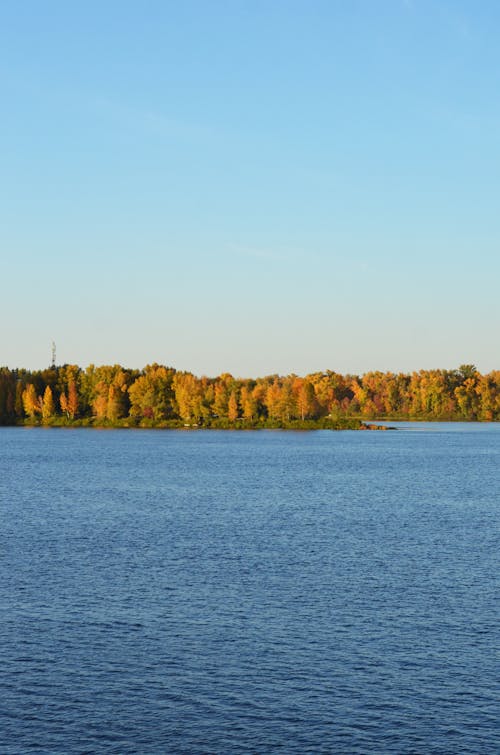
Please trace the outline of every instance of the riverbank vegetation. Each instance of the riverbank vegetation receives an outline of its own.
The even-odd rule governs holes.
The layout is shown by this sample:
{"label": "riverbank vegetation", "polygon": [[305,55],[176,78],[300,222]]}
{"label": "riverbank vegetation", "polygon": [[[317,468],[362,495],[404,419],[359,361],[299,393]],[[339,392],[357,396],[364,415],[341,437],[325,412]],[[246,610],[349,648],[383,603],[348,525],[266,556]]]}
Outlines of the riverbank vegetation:
{"label": "riverbank vegetation", "polygon": [[340,374],[332,371],[313,373],[304,377],[272,375],[253,379],[236,378],[226,372],[215,378],[202,377],[157,364],[152,364],[139,371],[118,366],[90,366],[84,369],[76,365],[53,366],[41,371],[0,368],[0,425],[16,425],[146,427],[280,428],[329,428],[333,429],[360,428],[369,420],[463,420],[496,421],[500,419],[500,370],[482,376],[473,365],[464,365],[454,370],[423,370],[409,374],[369,372],[361,376]]}

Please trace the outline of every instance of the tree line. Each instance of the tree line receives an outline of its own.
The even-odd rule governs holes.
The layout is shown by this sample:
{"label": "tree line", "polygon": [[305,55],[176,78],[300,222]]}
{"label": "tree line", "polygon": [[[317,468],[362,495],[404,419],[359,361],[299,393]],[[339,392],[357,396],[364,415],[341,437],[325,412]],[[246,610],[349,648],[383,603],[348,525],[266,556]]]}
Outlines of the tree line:
{"label": "tree line", "polygon": [[285,376],[273,375],[252,379],[235,378],[227,372],[211,379],[154,363],[139,371],[114,365],[81,367],[67,364],[38,371],[0,367],[0,425],[22,424],[171,427],[188,426],[223,427],[354,426],[353,420],[399,419],[496,421],[500,419],[500,370],[483,375],[472,365],[463,365],[457,369],[422,370],[408,374],[374,371],[361,375],[344,375],[328,370],[301,377],[294,374]]}

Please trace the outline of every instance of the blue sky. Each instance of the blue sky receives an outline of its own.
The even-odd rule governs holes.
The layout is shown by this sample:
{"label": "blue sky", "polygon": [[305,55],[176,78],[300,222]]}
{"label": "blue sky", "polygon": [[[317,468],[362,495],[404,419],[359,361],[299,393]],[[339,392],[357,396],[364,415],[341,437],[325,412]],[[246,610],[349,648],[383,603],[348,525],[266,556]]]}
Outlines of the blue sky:
{"label": "blue sky", "polygon": [[44,2],[29,0],[0,6],[0,136],[1,364],[38,368],[48,366],[52,339],[57,343],[58,362],[139,366],[156,361],[209,376],[227,371],[243,376],[324,370],[359,374],[373,369],[401,371],[475,363],[482,372],[498,368],[500,241],[499,185],[500,167],[500,8],[497,3],[453,0],[248,1]]}

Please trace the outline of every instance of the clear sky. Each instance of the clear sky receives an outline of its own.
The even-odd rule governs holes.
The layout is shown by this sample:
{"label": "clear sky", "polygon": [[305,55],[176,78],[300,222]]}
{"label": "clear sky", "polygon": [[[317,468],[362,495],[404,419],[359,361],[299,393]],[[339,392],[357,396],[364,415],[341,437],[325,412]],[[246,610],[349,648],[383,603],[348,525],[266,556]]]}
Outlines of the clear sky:
{"label": "clear sky", "polygon": [[0,4],[0,364],[40,369],[50,364],[52,339],[56,342],[58,363],[143,365],[155,361],[200,374],[247,376],[332,369],[344,373],[362,373],[373,369],[400,371],[474,363],[483,372],[499,368],[500,285],[500,45],[500,5],[494,0],[167,0],[78,2],[26,0]]}

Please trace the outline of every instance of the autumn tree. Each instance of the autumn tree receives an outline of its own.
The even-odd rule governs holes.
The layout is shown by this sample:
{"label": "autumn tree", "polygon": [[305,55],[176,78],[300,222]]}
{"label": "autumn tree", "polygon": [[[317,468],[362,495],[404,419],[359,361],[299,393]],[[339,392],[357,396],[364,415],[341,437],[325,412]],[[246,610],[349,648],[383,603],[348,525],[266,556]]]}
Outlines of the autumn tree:
{"label": "autumn tree", "polygon": [[485,421],[492,421],[495,416],[496,393],[495,388],[495,384],[490,375],[481,376],[478,379],[476,385],[476,391],[478,398],[478,419]]}
{"label": "autumn tree", "polygon": [[154,364],[141,371],[124,369],[118,365],[97,367],[90,365],[84,372],[75,364],[38,371],[0,369],[0,424],[12,424],[27,416],[33,420],[40,416],[47,424],[59,405],[69,422],[80,416],[115,422],[128,416],[138,419],[147,419],[154,423],[181,417],[186,424],[211,423],[217,416],[233,425],[240,417],[247,423],[262,423],[267,419],[285,424],[299,418],[304,421],[326,417],[350,416],[427,419],[455,419],[493,421],[500,419],[500,371],[481,375],[474,365],[463,365],[453,370],[433,369],[406,374],[374,371],[361,376],[340,374],[330,371],[313,373],[305,377],[269,375],[261,378],[240,380],[225,372],[217,378],[197,377],[191,373],[177,373],[173,369]]}
{"label": "autumn tree", "polygon": [[173,415],[172,402],[173,398],[172,383],[173,370],[157,364],[147,365],[143,373],[127,388],[130,402],[130,416],[139,418],[143,417],[157,421],[165,420]]}
{"label": "autumn tree", "polygon": [[108,406],[108,399],[110,386],[103,380],[101,380],[95,384],[91,403],[93,415],[98,419],[106,418]]}
{"label": "autumn tree", "polygon": [[33,419],[41,412],[42,406],[41,398],[37,395],[34,384],[30,383],[26,387],[22,395],[23,405],[26,415]]}
{"label": "autumn tree", "polygon": [[278,405],[279,405],[279,414],[280,418],[283,422],[287,422],[297,417],[297,409],[295,397],[292,386],[292,378],[285,378],[282,383]]}
{"label": "autumn tree", "polygon": [[237,394],[236,390],[233,390],[230,395],[228,402],[228,418],[230,422],[234,422],[238,419],[239,411]]}
{"label": "autumn tree", "polygon": [[268,416],[272,419],[279,419],[281,412],[281,387],[278,378],[275,378],[273,382],[267,387],[264,400]]}
{"label": "autumn tree", "polygon": [[244,419],[250,421],[254,420],[257,416],[258,408],[258,402],[251,388],[247,385],[242,385],[240,393],[240,401],[242,413]]}
{"label": "autumn tree", "polygon": [[175,405],[179,416],[187,423],[197,422],[210,415],[210,408],[206,406],[204,401],[205,389],[204,383],[196,378],[192,373],[181,373],[177,372],[173,379],[173,388],[175,399]]}
{"label": "autumn tree", "polygon": [[455,389],[455,396],[459,412],[463,418],[469,420],[476,419],[479,412],[479,398],[477,390],[477,376],[475,373],[473,377],[466,378],[460,386]]}
{"label": "autumn tree", "polygon": [[256,384],[251,392],[252,403],[253,402],[256,409],[256,416],[260,418],[267,416],[266,398],[267,392],[267,385],[265,380],[259,379],[261,380],[257,380]]}
{"label": "autumn tree", "polygon": [[68,412],[71,419],[74,419],[77,415],[79,407],[79,401],[77,387],[75,380],[70,380],[68,387]]}
{"label": "autumn tree", "polygon": [[[113,383],[109,386],[106,407],[106,418],[111,421],[115,421],[124,416],[123,401],[123,394],[117,385]],[[127,388],[125,384],[125,390]]]}
{"label": "autumn tree", "polygon": [[226,385],[223,381],[217,380],[214,386],[214,393],[212,409],[215,415],[223,418],[228,416],[229,391]]}
{"label": "autumn tree", "polygon": [[41,413],[43,422],[46,423],[52,418],[55,412],[55,405],[52,390],[49,385],[47,385],[43,396]]}
{"label": "autumn tree", "polygon": [[314,415],[316,408],[316,400],[314,388],[311,382],[306,379],[296,378],[293,383],[293,389],[295,396],[298,415],[302,421]]}
{"label": "autumn tree", "polygon": [[81,371],[78,365],[64,365],[58,369],[57,378],[57,388],[59,392],[59,402],[62,412],[66,414],[67,418],[72,420],[79,414],[80,408],[80,400],[78,392],[78,388],[81,378]]}
{"label": "autumn tree", "polygon": [[337,414],[342,411],[347,411],[353,396],[353,392],[351,388],[351,377],[346,378],[332,371],[328,371],[324,373],[314,373],[307,376],[307,380],[313,385],[316,399],[318,416]]}

